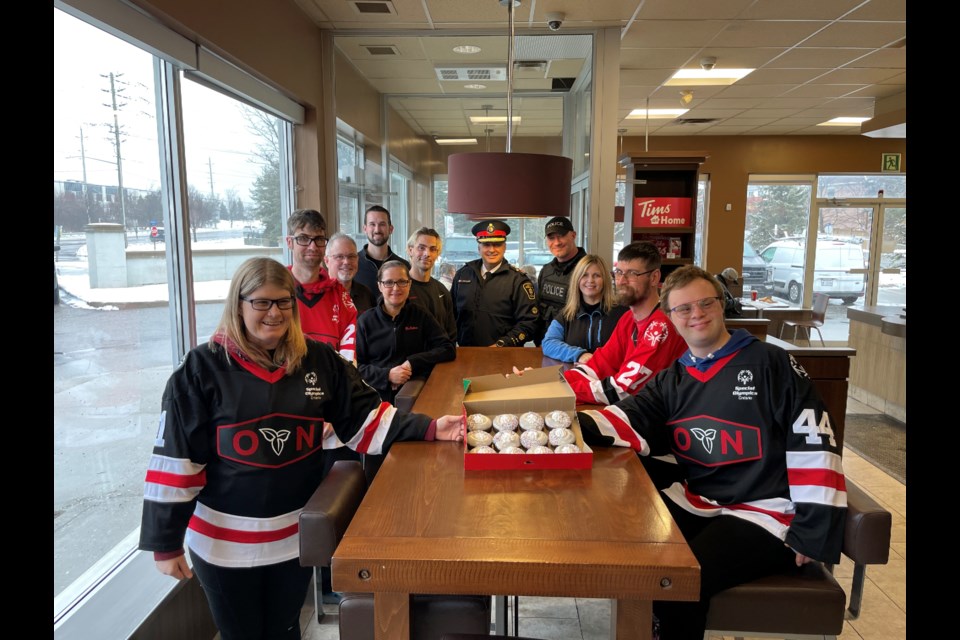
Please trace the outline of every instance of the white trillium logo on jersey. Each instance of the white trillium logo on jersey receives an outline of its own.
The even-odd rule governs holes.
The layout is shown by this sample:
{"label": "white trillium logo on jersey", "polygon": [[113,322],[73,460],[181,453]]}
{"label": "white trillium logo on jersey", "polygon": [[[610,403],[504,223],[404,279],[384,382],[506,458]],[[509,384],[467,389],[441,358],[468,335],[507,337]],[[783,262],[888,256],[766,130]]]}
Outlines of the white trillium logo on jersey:
{"label": "white trillium logo on jersey", "polygon": [[316,385],[318,378],[317,374],[314,372],[310,372],[305,375],[305,382],[309,385],[313,386]]}
{"label": "white trillium logo on jersey", "polygon": [[712,453],[714,441],[717,435],[717,429],[710,429],[692,428],[690,431],[702,445],[707,453]]}
{"label": "white trillium logo on jersey", "polygon": [[288,429],[279,430],[279,431],[269,428],[258,429],[265,439],[270,443],[273,450],[276,455],[281,455],[285,443],[289,438],[291,433]]}
{"label": "white trillium logo on jersey", "polygon": [[663,321],[653,321],[646,329],[643,336],[643,340],[651,346],[655,346],[660,343],[664,342],[667,338],[668,334],[668,330],[667,323]]}
{"label": "white trillium logo on jersey", "polygon": [[748,370],[742,370],[737,374],[737,379],[742,385],[746,385],[753,381],[753,374]]}

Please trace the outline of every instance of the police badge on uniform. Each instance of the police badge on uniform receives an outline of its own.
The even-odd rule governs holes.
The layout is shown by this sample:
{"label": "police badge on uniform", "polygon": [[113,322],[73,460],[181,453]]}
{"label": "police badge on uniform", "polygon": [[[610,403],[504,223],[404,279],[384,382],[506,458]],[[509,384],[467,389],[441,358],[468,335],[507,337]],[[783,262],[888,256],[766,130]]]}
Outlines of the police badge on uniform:
{"label": "police badge on uniform", "polygon": [[[522,283],[522,286],[527,295],[530,300],[536,300],[536,297],[533,285],[529,281]],[[536,312],[536,307],[534,307],[534,312]]]}

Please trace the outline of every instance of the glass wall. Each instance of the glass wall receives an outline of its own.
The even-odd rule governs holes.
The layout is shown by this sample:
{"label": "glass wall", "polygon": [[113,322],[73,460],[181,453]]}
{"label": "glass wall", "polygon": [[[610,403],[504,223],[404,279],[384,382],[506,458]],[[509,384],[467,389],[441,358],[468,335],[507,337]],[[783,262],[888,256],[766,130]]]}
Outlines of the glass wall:
{"label": "glass wall", "polygon": [[[240,100],[184,79],[173,65],[54,8],[54,608],[55,622],[92,592],[102,580],[136,554],[146,465],[154,442],[164,384],[186,348],[208,338],[218,320],[227,283],[237,262],[255,253],[281,258],[282,221],[289,213],[291,166],[289,150],[291,123],[247,106]],[[198,305],[189,309],[184,288],[167,274],[184,271],[184,247],[193,251],[192,280],[185,283]],[[160,142],[177,138],[167,124],[183,126],[183,149]],[[164,167],[188,178],[184,187]],[[189,238],[178,238],[175,228],[186,228]]]}

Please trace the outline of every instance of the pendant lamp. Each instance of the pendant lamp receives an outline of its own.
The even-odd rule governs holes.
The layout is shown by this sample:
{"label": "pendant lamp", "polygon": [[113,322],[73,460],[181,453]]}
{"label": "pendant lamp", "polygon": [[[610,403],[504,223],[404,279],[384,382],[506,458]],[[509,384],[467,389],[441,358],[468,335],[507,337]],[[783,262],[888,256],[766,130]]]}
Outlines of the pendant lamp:
{"label": "pendant lamp", "polygon": [[478,152],[451,154],[448,159],[448,213],[466,214],[470,219],[570,216],[570,192],[572,176],[572,160],[563,156],[529,153],[511,153],[513,120],[512,103],[514,64],[514,12],[515,0],[499,0],[501,5],[507,5],[509,22],[506,152]]}

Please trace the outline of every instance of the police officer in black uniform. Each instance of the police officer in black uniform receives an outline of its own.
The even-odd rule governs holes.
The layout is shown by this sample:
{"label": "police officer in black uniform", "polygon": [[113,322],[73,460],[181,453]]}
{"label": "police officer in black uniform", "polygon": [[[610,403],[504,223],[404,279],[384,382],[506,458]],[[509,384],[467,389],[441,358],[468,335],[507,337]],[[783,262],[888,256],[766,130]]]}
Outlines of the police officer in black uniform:
{"label": "police officer in black uniform", "polygon": [[531,339],[536,328],[539,310],[536,305],[536,295],[533,285],[526,275],[504,259],[506,239],[511,228],[502,220],[488,220],[476,224],[471,231],[477,239],[481,258],[467,263],[456,272],[451,291],[455,305],[458,345],[463,346],[522,346]]}
{"label": "police officer in black uniform", "polygon": [[545,226],[545,235],[548,248],[555,257],[552,261],[543,266],[538,277],[538,307],[539,315],[537,331],[535,335],[535,343],[539,346],[546,331],[553,319],[563,308],[567,300],[570,275],[580,259],[586,255],[585,249],[576,245],[577,235],[569,218],[558,216],[549,220]]}

